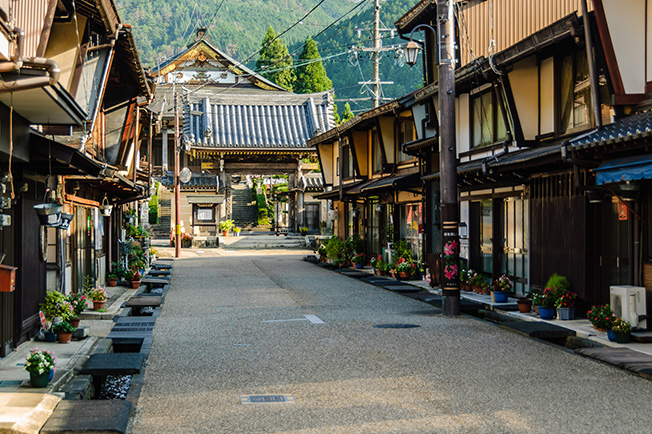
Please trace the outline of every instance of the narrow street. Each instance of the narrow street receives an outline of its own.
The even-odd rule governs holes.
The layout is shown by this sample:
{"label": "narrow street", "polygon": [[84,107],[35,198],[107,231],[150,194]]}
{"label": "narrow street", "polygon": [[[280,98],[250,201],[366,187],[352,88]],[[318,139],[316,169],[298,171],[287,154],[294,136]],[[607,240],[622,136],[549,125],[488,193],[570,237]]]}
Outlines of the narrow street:
{"label": "narrow street", "polygon": [[[438,309],[304,262],[297,252],[266,251],[230,252],[207,251],[204,257],[176,259],[173,281],[154,331],[154,340],[131,432],[144,433],[412,433],[647,432],[652,423],[647,397],[652,396],[652,382],[467,316],[443,317]],[[246,395],[287,395],[288,403],[246,403]],[[414,328],[375,328],[384,324],[412,324]]]}

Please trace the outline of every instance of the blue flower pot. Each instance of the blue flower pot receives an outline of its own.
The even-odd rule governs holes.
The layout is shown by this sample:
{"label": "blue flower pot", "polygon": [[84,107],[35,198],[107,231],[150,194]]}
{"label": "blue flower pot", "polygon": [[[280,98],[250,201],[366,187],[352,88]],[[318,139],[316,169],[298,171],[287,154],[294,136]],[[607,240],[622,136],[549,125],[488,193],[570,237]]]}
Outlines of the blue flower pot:
{"label": "blue flower pot", "polygon": [[355,265],[356,269],[363,269],[363,264],[358,264],[356,263]]}
{"label": "blue flower pot", "polygon": [[554,315],[555,310],[554,306],[553,308],[546,308],[539,306],[538,309],[540,318],[543,319],[552,319]]}
{"label": "blue flower pot", "polygon": [[609,340],[609,341],[614,342],[616,341],[615,333],[613,330],[609,329],[607,331],[607,336]]}
{"label": "blue flower pot", "polygon": [[494,301],[497,303],[506,303],[508,299],[507,294],[505,291],[493,291],[494,295]]}

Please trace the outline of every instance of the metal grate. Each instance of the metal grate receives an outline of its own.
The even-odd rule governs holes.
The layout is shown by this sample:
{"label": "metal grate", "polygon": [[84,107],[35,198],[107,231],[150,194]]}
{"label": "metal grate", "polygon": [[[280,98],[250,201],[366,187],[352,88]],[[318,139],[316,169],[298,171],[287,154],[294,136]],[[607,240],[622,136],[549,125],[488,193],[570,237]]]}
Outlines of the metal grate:
{"label": "metal grate", "polygon": [[297,403],[292,395],[283,394],[281,395],[240,395],[240,403],[243,404],[292,404]]}
{"label": "metal grate", "polygon": [[19,386],[21,385],[23,381],[21,380],[4,380],[0,381],[0,387],[12,387]]}

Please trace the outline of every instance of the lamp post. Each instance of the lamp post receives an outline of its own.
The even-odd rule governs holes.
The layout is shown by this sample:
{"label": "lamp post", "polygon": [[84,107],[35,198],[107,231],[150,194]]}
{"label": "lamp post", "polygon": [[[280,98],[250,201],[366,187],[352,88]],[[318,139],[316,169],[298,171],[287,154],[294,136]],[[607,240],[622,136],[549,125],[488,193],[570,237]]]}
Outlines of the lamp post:
{"label": "lamp post", "polygon": [[415,65],[420,46],[411,39],[414,31],[421,28],[430,30],[434,33],[435,39],[439,37],[438,49],[439,81],[438,85],[440,165],[441,210],[442,232],[442,252],[441,277],[444,315],[460,315],[460,299],[459,276],[460,271],[459,208],[457,193],[457,161],[455,135],[455,63],[455,30],[454,15],[455,1],[450,0],[437,2],[438,31],[426,24],[418,25],[412,30],[409,41],[405,48],[406,63]]}

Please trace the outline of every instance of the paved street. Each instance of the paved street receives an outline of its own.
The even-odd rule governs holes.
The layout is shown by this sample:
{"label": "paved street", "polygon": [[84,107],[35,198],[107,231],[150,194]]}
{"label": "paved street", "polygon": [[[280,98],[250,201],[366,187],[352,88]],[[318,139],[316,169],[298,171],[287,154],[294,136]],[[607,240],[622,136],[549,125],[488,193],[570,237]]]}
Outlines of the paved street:
{"label": "paved street", "polygon": [[[205,256],[177,259],[172,284],[154,331],[154,341],[132,429],[132,433],[472,433],[582,433],[593,432],[636,433],[649,432],[652,421],[650,409],[652,382],[470,317],[443,317],[438,309],[318,267],[289,252],[206,252]],[[258,395],[291,395],[296,402],[243,404],[241,396]],[[418,328],[373,328],[374,324],[415,324]]]}

